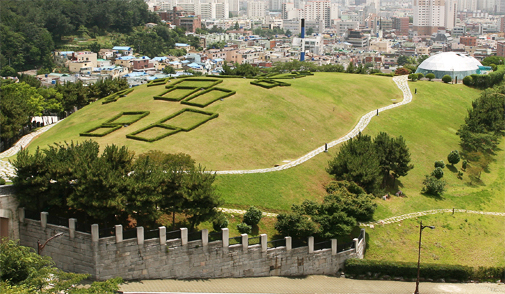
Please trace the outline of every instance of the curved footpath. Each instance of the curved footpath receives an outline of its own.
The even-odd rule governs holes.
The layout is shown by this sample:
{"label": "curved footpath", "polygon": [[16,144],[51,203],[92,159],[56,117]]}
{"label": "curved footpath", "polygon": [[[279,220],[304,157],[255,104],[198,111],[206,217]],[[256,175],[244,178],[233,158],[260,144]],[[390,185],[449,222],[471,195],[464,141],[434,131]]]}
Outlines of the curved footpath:
{"label": "curved footpath", "polygon": [[[380,108],[377,110],[373,110],[361,117],[357,125],[345,136],[326,144],[329,149],[354,137],[364,130],[373,117],[377,115],[377,111],[381,112],[412,102],[412,95],[408,86],[408,79],[407,75],[401,76],[393,77],[393,80],[402,92],[404,98],[401,102]],[[20,150],[28,145],[31,140],[42,133],[48,130],[58,123],[56,123],[42,128],[21,138],[15,145],[8,150],[0,154],[0,172],[0,176],[6,180],[15,175],[14,167],[8,162],[1,159],[7,157],[14,155]],[[284,170],[298,165],[325,151],[325,146],[322,146],[295,160],[280,166],[269,168],[250,170],[238,170],[216,171],[215,174],[239,174],[262,173]]]}

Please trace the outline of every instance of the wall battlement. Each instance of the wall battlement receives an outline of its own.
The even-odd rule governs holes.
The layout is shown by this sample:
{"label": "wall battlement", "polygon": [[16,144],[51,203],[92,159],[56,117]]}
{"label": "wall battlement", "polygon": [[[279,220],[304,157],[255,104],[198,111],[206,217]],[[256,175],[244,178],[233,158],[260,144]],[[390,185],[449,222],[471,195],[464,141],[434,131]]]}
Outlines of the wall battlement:
{"label": "wall battlement", "polygon": [[[331,240],[331,248],[315,250],[313,237],[308,237],[307,246],[293,248],[291,237],[285,237],[284,246],[269,248],[266,234],[261,234],[259,244],[250,245],[246,234],[241,234],[241,244],[230,245],[229,229],[223,229],[217,241],[209,241],[209,233],[204,229],[197,240],[189,241],[187,229],[181,228],[179,238],[167,239],[166,227],[160,227],[156,238],[146,235],[143,227],[137,227],[137,237],[123,240],[123,229],[121,225],[115,226],[115,236],[100,238],[98,225],[92,225],[91,233],[84,233],[75,230],[75,219],[69,219],[69,227],[47,224],[47,213],[43,212],[40,220],[24,219],[24,213],[20,213],[20,239],[21,245],[37,248],[37,239],[42,242],[58,233],[64,233],[61,237],[51,240],[41,254],[51,256],[58,267],[66,271],[91,274],[93,279],[102,280],[120,276],[126,280],[137,279],[152,279],[173,278],[177,279],[276,276],[294,276],[319,274],[332,275],[343,269],[344,263],[348,258],[362,258],[366,244],[363,229],[359,238],[354,238],[352,248],[338,252],[337,239]],[[169,232],[169,238],[174,236],[173,232]],[[196,239],[192,233],[190,239]]]}

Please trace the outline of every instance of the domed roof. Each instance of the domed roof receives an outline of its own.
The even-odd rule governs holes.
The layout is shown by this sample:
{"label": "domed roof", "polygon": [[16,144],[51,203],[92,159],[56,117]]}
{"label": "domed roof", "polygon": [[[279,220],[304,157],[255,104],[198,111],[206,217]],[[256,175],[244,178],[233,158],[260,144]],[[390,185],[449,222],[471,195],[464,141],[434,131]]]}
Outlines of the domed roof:
{"label": "domed roof", "polygon": [[455,71],[462,71],[477,70],[482,64],[476,59],[463,53],[453,52],[442,52],[444,53],[439,53],[428,58],[419,65],[419,68],[426,70],[433,71],[444,71],[448,72]]}

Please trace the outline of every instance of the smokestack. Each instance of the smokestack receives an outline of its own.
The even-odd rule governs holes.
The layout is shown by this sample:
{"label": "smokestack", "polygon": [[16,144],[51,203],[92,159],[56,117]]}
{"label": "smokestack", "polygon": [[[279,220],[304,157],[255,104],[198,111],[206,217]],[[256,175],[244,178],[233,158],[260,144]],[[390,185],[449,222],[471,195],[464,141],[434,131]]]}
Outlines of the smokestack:
{"label": "smokestack", "polygon": [[301,32],[302,52],[300,54],[300,61],[304,61],[305,59],[304,36],[305,38],[305,19],[302,18],[301,21]]}

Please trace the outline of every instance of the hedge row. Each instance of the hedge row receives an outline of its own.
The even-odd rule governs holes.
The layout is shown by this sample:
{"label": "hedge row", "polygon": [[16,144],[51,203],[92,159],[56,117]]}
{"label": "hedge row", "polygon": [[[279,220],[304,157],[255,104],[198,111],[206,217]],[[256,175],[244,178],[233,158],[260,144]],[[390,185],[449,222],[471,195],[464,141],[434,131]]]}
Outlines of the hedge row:
{"label": "hedge row", "polygon": [[147,85],[147,87],[163,85],[167,83],[170,79],[171,78],[159,78],[161,79],[157,79],[150,81]]}
{"label": "hedge row", "polygon": [[[220,99],[223,99],[230,96],[234,95],[236,92],[228,89],[215,87],[214,88],[210,88],[200,92],[198,92],[184,99],[181,103],[182,104],[199,107],[203,108],[211,104]],[[214,90],[220,91],[225,93],[224,95],[217,97],[214,99],[204,104],[199,103],[191,102],[191,100],[196,98],[197,97]]]}
{"label": "hedge row", "polygon": [[482,89],[489,88],[502,82],[504,78],[505,72],[505,67],[501,66],[497,71],[492,72],[488,74],[473,74],[464,78],[463,82],[465,85]]}
{"label": "hedge row", "polygon": [[[405,279],[417,279],[417,262],[401,262],[373,260],[360,259],[352,258],[345,261],[345,271],[346,275],[373,277],[379,278],[386,275],[392,277],[402,277]],[[504,279],[505,272],[505,268],[489,267],[481,267],[475,271],[472,267],[457,265],[453,265],[435,264],[421,263],[420,268],[420,277],[427,279],[449,279],[461,281],[466,281],[470,279],[487,280],[491,280]]]}
{"label": "hedge row", "polygon": [[185,79],[180,79],[177,81],[171,84],[166,86],[167,89],[176,86],[176,85],[186,81],[201,82],[213,82],[211,81],[215,82],[205,87],[198,87],[200,88],[207,89],[212,87],[218,84],[223,82],[223,80],[221,79],[211,79],[193,78],[183,78]]}
{"label": "hedge row", "polygon": [[255,85],[268,89],[278,86],[291,86],[291,84],[279,81],[276,81],[272,79],[261,79],[259,80],[251,81],[250,84]]}
{"label": "hedge row", "polygon": [[[156,100],[175,101],[177,102],[182,100],[188,97],[196,92],[200,90],[200,88],[194,87],[176,86],[171,87],[167,88],[167,90],[158,95],[152,97]],[[170,92],[175,90],[176,89],[192,89],[195,91],[192,91],[186,95],[182,97],[177,98],[169,97],[165,97],[163,96]]]}
{"label": "hedge row", "polygon": [[[181,131],[181,129],[161,124],[153,124],[132,133],[126,135],[127,138],[142,141],[149,142],[153,142],[177,133]],[[154,127],[158,127],[170,130],[172,130],[153,138],[146,138],[136,135],[143,132]]]}
{"label": "hedge row", "polygon": [[[83,133],[78,134],[81,136],[94,137],[102,137],[111,133],[117,130],[123,126],[124,125],[129,125],[134,123],[148,115],[149,115],[150,111],[138,111],[136,112],[122,112],[102,124]],[[114,123],[114,119],[115,120],[119,118],[124,115],[140,115],[140,116],[130,121],[118,123]],[[98,134],[96,134],[90,133],[101,128],[110,128],[106,132]]]}
{"label": "hedge row", "polygon": [[112,94],[103,98],[102,104],[108,104],[106,103],[116,102],[118,99],[127,95],[133,91],[134,91],[134,88],[130,88]]}
{"label": "hedge row", "polygon": [[393,77],[395,76],[394,72],[390,73],[374,73],[374,75],[381,76]]}

